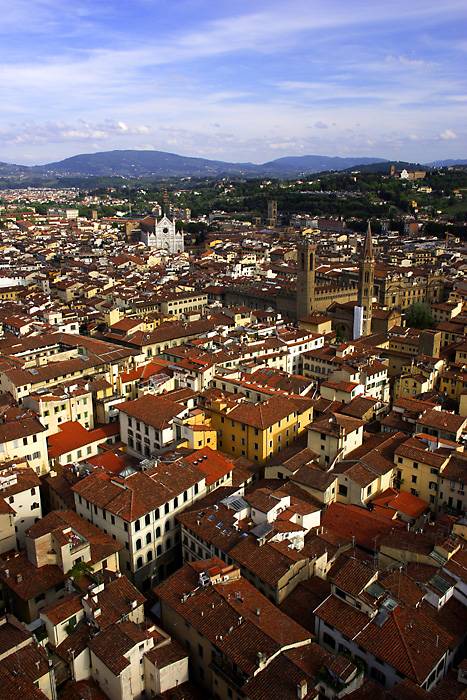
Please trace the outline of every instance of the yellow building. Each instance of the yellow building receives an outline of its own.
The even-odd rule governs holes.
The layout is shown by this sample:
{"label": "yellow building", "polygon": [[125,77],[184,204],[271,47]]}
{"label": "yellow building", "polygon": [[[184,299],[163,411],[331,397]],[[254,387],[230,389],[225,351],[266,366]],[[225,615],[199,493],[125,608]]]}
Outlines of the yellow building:
{"label": "yellow building", "polygon": [[0,288],[0,300],[15,300],[18,298],[19,294],[23,287],[19,286],[11,286],[7,287]]}
{"label": "yellow building", "polygon": [[409,492],[429,503],[433,511],[438,509],[439,492],[438,483],[440,474],[446,466],[449,460],[449,453],[430,450],[427,442],[415,437],[409,438],[396,449],[394,458],[396,469],[396,483],[401,490]]}
{"label": "yellow building", "polygon": [[403,374],[395,381],[394,396],[395,399],[411,396],[416,396],[428,391],[432,388],[432,384],[429,379],[420,372],[414,372],[418,369],[414,367],[412,372]]}
{"label": "yellow building", "polygon": [[198,408],[192,409],[187,417],[183,419],[174,418],[174,423],[176,427],[176,435],[183,441],[177,446],[197,450],[207,447],[217,451],[217,433],[212,424],[211,418],[206,416],[205,412]]}
{"label": "yellow building", "polygon": [[433,390],[440,371],[444,365],[444,360],[427,361],[413,362],[403,365],[401,375],[396,378],[394,389],[394,398],[399,398],[415,396]]}
{"label": "yellow building", "polygon": [[289,446],[310,425],[313,415],[312,402],[309,398],[297,397],[273,396],[267,400],[259,403],[251,403],[243,397],[216,393],[216,395],[205,400],[204,408],[218,434],[218,446],[223,452],[248,459],[262,464],[272,455]]}
{"label": "yellow building", "polygon": [[440,373],[440,382],[439,391],[454,400],[461,402],[461,398],[463,395],[467,397],[467,365],[457,366],[454,365]]}

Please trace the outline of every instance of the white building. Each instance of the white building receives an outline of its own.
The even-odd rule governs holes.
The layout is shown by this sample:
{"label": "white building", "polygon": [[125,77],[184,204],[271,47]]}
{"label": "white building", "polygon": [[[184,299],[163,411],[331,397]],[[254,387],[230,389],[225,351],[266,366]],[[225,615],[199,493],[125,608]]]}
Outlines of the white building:
{"label": "white building", "polygon": [[0,468],[0,496],[14,512],[12,519],[16,541],[11,542],[13,548],[25,547],[25,532],[42,517],[40,489],[40,480],[35,472],[24,463],[16,466],[11,465],[5,468]]}
{"label": "white building", "polygon": [[184,236],[182,232],[177,232],[175,219],[171,220],[165,215],[158,221],[155,219],[154,231],[143,231],[141,235],[141,240],[146,246],[166,251],[172,254],[176,253],[180,253],[184,251]]}
{"label": "white building", "polygon": [[163,578],[173,570],[177,559],[180,540],[180,529],[175,520],[176,515],[206,494],[206,475],[196,467],[186,463],[182,466],[178,463],[159,463],[146,471],[133,473],[125,477],[116,477],[106,480],[93,473],[73,486],[76,511],[124,546],[120,553],[120,567],[142,590],[148,590],[155,577]]}

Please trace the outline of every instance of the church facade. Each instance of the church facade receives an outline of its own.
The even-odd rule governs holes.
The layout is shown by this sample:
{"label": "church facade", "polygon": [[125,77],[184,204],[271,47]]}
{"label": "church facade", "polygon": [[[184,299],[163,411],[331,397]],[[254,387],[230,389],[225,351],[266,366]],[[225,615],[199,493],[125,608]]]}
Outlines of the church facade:
{"label": "church facade", "polygon": [[162,250],[172,254],[184,252],[184,237],[183,232],[177,232],[175,219],[171,220],[165,214],[160,220],[154,219],[154,227],[146,227],[142,230],[141,237],[142,242],[147,246],[158,250]]}

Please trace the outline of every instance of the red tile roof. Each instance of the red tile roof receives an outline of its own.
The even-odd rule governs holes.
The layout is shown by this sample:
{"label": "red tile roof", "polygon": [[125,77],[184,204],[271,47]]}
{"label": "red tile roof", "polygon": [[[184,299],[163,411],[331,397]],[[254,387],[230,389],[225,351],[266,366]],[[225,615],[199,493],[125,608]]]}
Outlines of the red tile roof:
{"label": "red tile roof", "polygon": [[353,505],[343,504],[335,502],[330,505],[323,516],[322,523],[325,527],[332,530],[338,535],[349,539],[353,537],[358,545],[368,550],[372,551],[378,548],[378,542],[382,536],[392,531],[394,528],[404,530],[405,526],[403,523],[386,519],[381,517],[365,508]]}
{"label": "red tile roof", "polygon": [[49,457],[55,458],[91,444],[98,442],[105,442],[109,437],[113,437],[119,434],[119,423],[111,423],[90,431],[85,428],[77,421],[70,421],[60,425],[60,432],[49,436],[48,441],[48,451]]}
{"label": "red tile roof", "polygon": [[218,480],[234,470],[234,465],[231,459],[230,459],[218,451],[213,450],[207,446],[183,458],[183,461],[195,466],[206,475],[206,485],[209,486],[213,484]]}

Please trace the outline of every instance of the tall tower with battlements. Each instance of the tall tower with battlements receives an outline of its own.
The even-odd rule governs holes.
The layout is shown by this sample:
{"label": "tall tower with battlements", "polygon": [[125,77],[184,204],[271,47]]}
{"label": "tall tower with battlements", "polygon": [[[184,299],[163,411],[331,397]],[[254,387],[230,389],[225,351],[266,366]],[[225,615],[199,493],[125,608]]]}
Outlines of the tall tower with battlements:
{"label": "tall tower with battlements", "polygon": [[315,279],[316,257],[316,247],[312,242],[310,238],[302,235],[299,238],[297,246],[297,283],[296,298],[297,320],[304,319],[310,315],[315,305]]}
{"label": "tall tower with battlements", "polygon": [[374,287],[374,282],[375,262],[373,248],[372,236],[370,223],[369,222],[364,242],[363,253],[360,269],[358,296],[358,305],[362,310],[362,324],[361,335],[366,336],[371,335],[372,310]]}
{"label": "tall tower with battlements", "polygon": [[278,212],[277,205],[277,200],[268,200],[267,205],[267,225],[271,227],[276,227],[277,225]]}

